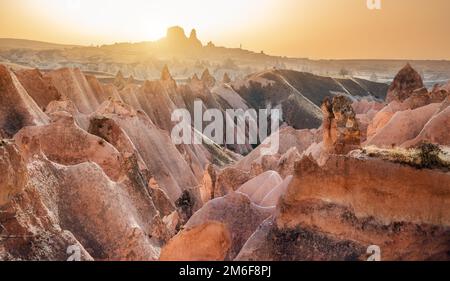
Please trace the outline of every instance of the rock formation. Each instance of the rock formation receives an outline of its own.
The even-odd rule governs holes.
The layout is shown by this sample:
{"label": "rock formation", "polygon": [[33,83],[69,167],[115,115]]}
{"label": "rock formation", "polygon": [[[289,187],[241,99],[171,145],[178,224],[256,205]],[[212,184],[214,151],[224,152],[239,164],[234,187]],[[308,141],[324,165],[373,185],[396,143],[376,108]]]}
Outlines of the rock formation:
{"label": "rock formation", "polygon": [[[252,75],[240,81],[217,83],[207,69],[200,80],[196,75],[187,83],[176,84],[166,65],[158,81],[128,81],[119,73],[115,82],[70,68],[46,71],[32,70],[12,70],[0,64],[0,260],[179,260],[184,261],[215,260],[366,260],[368,246],[380,246],[382,260],[449,260],[450,214],[450,148],[450,99],[447,86],[436,86],[427,91],[410,65],[399,72],[391,87],[388,103],[383,103],[385,86],[360,79],[335,79],[287,70],[270,70]],[[190,133],[205,140],[203,144],[174,144],[169,136],[173,127],[171,116],[174,109],[185,109],[193,115],[193,101],[201,99],[206,110],[282,108],[286,123],[255,148],[248,144],[220,146],[189,126]],[[170,30],[164,44],[180,43],[200,47],[195,30],[188,39],[178,27]],[[279,150],[266,153],[275,138],[279,138]],[[246,136],[247,132],[233,127],[237,133]]]}
{"label": "rock formation", "polygon": [[27,92],[33,99],[43,111],[51,101],[56,101],[61,99],[61,95],[58,91],[52,84],[48,77],[44,77],[40,71],[36,69],[31,70],[20,70],[15,73],[19,81],[24,88]]}
{"label": "rock formation", "polygon": [[201,42],[197,37],[197,31],[194,29],[192,29],[192,30],[189,37],[189,41],[190,43],[193,48],[200,48],[202,47],[202,43]]}
{"label": "rock formation", "polygon": [[412,110],[408,110],[396,112],[392,117],[375,135],[368,139],[365,145],[375,145],[379,147],[388,147],[388,148],[400,146],[404,143],[416,137],[422,130],[439,108],[440,104],[431,104]]}
{"label": "rock formation", "polygon": [[[391,163],[383,160],[368,158],[364,156],[336,156],[331,157],[324,166],[320,167],[314,160],[306,158],[297,163],[294,177],[277,208],[277,213],[275,217],[267,220],[252,236],[238,255],[237,260],[367,260],[367,246],[377,245],[382,249],[382,260],[448,260],[449,214],[445,211],[450,202],[448,196],[440,197],[449,191],[446,182],[450,180],[448,173],[434,170],[420,170],[406,165]],[[423,186],[420,191],[413,186]],[[416,204],[425,204],[421,208]]]}
{"label": "rock formation", "polygon": [[0,207],[5,205],[9,203],[14,196],[22,192],[28,179],[28,175],[26,171],[26,166],[21,155],[16,146],[12,144],[7,141],[0,140],[0,170],[3,171],[0,176]]}
{"label": "rock formation", "polygon": [[226,84],[231,83],[232,81],[229,75],[227,74],[229,73],[225,73],[223,77],[222,82]]}
{"label": "rock formation", "polygon": [[121,71],[118,71],[115,77],[114,82],[113,82],[116,87],[120,90],[124,88],[126,84],[126,81]]}
{"label": "rock formation", "polygon": [[30,157],[41,152],[51,161],[64,165],[74,165],[86,162],[94,162],[101,166],[107,175],[114,180],[119,180],[121,169],[121,157],[118,151],[111,145],[102,139],[87,133],[76,125],[72,116],[65,114],[61,114],[56,121],[48,125],[31,127],[24,128],[15,135],[16,142],[24,154]]}
{"label": "rock formation", "polygon": [[173,79],[170,73],[169,69],[167,65],[166,64],[163,68],[161,75],[161,80],[164,81],[172,81]]}
{"label": "rock formation", "polygon": [[250,199],[250,200],[256,204],[261,205],[261,203],[264,199],[272,190],[283,182],[282,178],[280,176],[277,172],[273,171],[269,171],[259,175],[251,180],[247,182],[243,185],[236,191],[246,194]]}
{"label": "rock formation", "polygon": [[[430,92],[425,88],[412,89],[420,85],[420,79],[416,77],[415,72],[409,65],[399,72],[397,78],[390,87],[399,90],[400,84],[405,89],[403,93],[408,93],[406,98],[402,101],[397,98],[392,101],[379,111],[364,115],[359,115],[358,120],[363,122],[367,129],[364,145],[374,145],[385,148],[394,147],[412,147],[423,142],[430,142],[435,144],[448,145],[449,139],[443,131],[448,127],[447,121],[444,121],[446,113],[444,112],[449,105],[448,101],[448,92],[444,86],[436,85],[432,88]],[[414,79],[406,79],[408,72],[410,77],[415,77]]]}
{"label": "rock formation", "polygon": [[[206,223],[187,230],[180,233],[165,246],[162,251],[160,257],[160,261],[224,261],[231,245],[231,234],[224,224],[217,222],[208,222]],[[193,248],[194,243],[198,244]]]}
{"label": "rock formation", "polygon": [[201,79],[205,85],[209,88],[211,88],[215,85],[216,81],[216,80],[210,73],[208,69],[205,69],[203,73],[202,74]]}
{"label": "rock formation", "polygon": [[44,77],[49,77],[52,83],[55,87],[61,94],[64,100],[68,99],[72,101],[76,106],[80,112],[85,114],[89,114],[95,111],[100,104],[100,102],[97,98],[94,91],[91,87],[89,83],[83,73],[78,69],[63,68],[46,73]]}
{"label": "rock formation", "polygon": [[274,107],[278,107],[282,109],[284,121],[290,126],[296,129],[314,129],[320,127],[322,120],[322,113],[320,107],[324,99],[338,93],[344,93],[348,94],[352,97],[359,98],[367,97],[372,98],[384,99],[388,88],[386,84],[376,83],[371,82],[361,79],[344,79],[338,80],[328,77],[317,76],[309,73],[299,72],[291,70],[279,70],[275,69],[256,73],[249,76],[244,79],[238,79],[231,85],[236,92],[243,98],[250,107],[257,108],[266,108],[268,104]]}
{"label": "rock formation", "polygon": [[[265,209],[251,203],[248,197],[239,193],[231,193],[224,197],[212,200],[208,203],[190,219],[181,233],[174,237],[162,251],[161,258],[165,260],[212,260],[233,260],[239,252],[244,244],[264,219],[270,216],[270,210]],[[199,244],[198,249],[193,249],[192,245],[196,245]],[[212,230],[217,231],[217,234],[211,233]]]}
{"label": "rock formation", "polygon": [[10,138],[22,128],[26,126],[35,125],[42,125],[48,123],[48,118],[21,84],[15,74],[3,65],[0,65],[0,91],[1,95],[0,104],[0,135]]}
{"label": "rock formation", "polygon": [[186,35],[184,29],[178,26],[168,28],[166,38],[160,40],[166,51],[170,51],[176,53],[184,53],[188,52],[197,53],[202,48],[202,44],[197,37],[197,33],[194,28],[191,32],[189,38]]}
{"label": "rock formation", "polygon": [[343,96],[335,96],[332,101],[326,98],[322,105],[323,119],[323,126],[322,124],[324,148],[326,152],[333,154],[346,154],[352,150],[359,148],[360,146],[361,135],[355,113],[349,100]]}
{"label": "rock formation", "polygon": [[394,79],[388,91],[386,101],[390,102],[394,100],[397,100],[401,102],[410,97],[412,93],[416,90],[424,87],[423,83],[422,78],[418,72],[408,63],[403,69],[401,69]]}

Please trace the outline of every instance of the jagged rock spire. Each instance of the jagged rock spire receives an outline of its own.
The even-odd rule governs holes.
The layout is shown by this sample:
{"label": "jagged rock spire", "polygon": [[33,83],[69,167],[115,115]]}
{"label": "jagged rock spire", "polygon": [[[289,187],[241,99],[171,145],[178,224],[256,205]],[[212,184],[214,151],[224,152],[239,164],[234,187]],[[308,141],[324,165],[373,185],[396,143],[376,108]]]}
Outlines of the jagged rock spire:
{"label": "jagged rock spire", "polygon": [[194,81],[200,81],[200,80],[197,74],[195,73],[192,78],[191,80]]}
{"label": "jagged rock spire", "polygon": [[206,86],[211,88],[212,87],[215,85],[216,81],[216,80],[210,73],[208,69],[205,69],[201,77],[201,79],[205,84]]}
{"label": "jagged rock spire", "polygon": [[353,111],[352,103],[347,97],[339,95],[341,96],[335,96],[331,101],[330,98],[326,98],[322,104],[323,120],[322,129],[323,127],[323,138],[325,151],[331,154],[345,154],[360,147],[361,141],[361,134],[354,110]]}
{"label": "jagged rock spire", "polygon": [[227,84],[230,83],[231,83],[231,79],[228,74],[229,73],[225,73],[223,77],[223,81],[222,82]]}
{"label": "jagged rock spire", "polygon": [[191,31],[189,39],[194,40],[198,40],[197,35],[196,29],[192,29],[192,31]]}
{"label": "jagged rock spire", "polygon": [[135,83],[135,79],[133,75],[130,75],[127,81],[128,84],[132,84]]}
{"label": "jagged rock spire", "polygon": [[120,89],[124,87],[126,83],[126,81],[122,72],[119,70],[116,75],[113,84],[119,89]]}
{"label": "jagged rock spire", "polygon": [[116,75],[116,79],[123,79],[124,77],[122,72],[120,71],[122,70],[119,70]]}
{"label": "jagged rock spire", "polygon": [[116,75],[115,77],[115,81],[124,81],[124,77],[122,72],[120,71],[122,70],[119,70]]}
{"label": "jagged rock spire", "polygon": [[197,35],[197,31],[194,29],[193,28],[190,34],[189,40],[192,47],[196,48],[200,48],[202,47],[202,43],[201,42],[198,38]]}
{"label": "jagged rock spire", "polygon": [[167,65],[165,65],[162,71],[161,76],[161,80],[166,81],[173,80],[172,76]]}

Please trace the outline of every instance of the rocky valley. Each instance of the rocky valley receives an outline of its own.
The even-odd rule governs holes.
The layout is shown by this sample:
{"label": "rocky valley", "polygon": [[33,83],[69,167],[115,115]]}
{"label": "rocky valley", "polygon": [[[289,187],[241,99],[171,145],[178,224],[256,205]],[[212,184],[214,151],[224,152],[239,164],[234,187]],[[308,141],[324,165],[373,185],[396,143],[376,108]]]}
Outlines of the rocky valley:
{"label": "rocky valley", "polygon": [[[159,79],[141,81],[121,72],[108,79],[94,73],[71,67],[44,69],[17,68],[7,64],[0,67],[0,260],[68,260],[75,251],[79,260],[218,261],[368,260],[371,246],[380,248],[382,260],[450,260],[450,83],[443,83],[427,88],[420,74],[409,63],[400,70],[390,85],[353,77],[333,77],[277,68],[263,70],[238,78],[225,73],[220,79],[206,68],[181,82],[173,78],[169,67],[161,67]],[[217,144],[190,125],[192,133],[203,140],[200,144],[173,144],[171,137],[173,111],[182,108],[195,115],[193,105],[196,100],[202,101],[205,110],[280,108],[284,121],[278,132],[257,144]],[[279,150],[269,155],[263,152],[274,135],[279,137]],[[248,132],[237,127],[238,120],[231,120],[237,135],[247,139]],[[186,41],[189,46],[200,44],[194,31]],[[170,30],[169,40],[179,40],[181,30]]]}

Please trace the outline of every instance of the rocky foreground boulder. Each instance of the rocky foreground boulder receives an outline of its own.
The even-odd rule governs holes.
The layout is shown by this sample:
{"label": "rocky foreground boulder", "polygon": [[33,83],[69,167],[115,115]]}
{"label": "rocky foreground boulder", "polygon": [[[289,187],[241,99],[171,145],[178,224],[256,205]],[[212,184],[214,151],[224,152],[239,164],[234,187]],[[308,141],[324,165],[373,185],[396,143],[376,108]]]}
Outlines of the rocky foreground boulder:
{"label": "rocky foreground boulder", "polygon": [[[176,236],[162,249],[161,260],[180,260],[184,261],[188,260],[192,261],[201,260],[233,260],[239,252],[243,245],[261,223],[263,221],[270,216],[272,210],[269,208],[263,208],[252,203],[248,196],[241,193],[235,193],[233,192],[224,197],[218,198],[211,201],[195,214],[191,218],[184,227],[184,229]],[[200,245],[197,247],[192,245]]]}
{"label": "rocky foreground boulder", "polygon": [[324,166],[319,166],[313,159],[305,158],[297,164],[294,178],[278,205],[276,215],[263,223],[247,242],[236,259],[239,260],[366,260],[368,247],[375,244],[381,248],[383,260],[449,260],[450,217],[447,210],[450,206],[450,176],[448,172],[433,170],[423,170],[358,154],[350,156],[331,156]]}

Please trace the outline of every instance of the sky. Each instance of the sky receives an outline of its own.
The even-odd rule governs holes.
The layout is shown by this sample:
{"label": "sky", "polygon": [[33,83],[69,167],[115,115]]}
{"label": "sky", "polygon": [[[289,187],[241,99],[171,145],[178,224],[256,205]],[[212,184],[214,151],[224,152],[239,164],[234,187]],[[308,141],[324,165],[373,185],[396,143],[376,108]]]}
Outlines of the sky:
{"label": "sky", "polygon": [[107,44],[117,42],[135,42],[156,40],[164,36],[168,27],[176,25],[184,27],[188,35],[191,28],[196,28],[199,39],[204,43],[211,41],[217,45],[229,47],[238,47],[242,44],[243,48],[259,52],[263,51],[267,54],[318,59],[450,59],[450,0],[381,0],[381,9],[369,9],[365,0],[125,0],[0,0],[0,38],[17,38],[62,43],[90,45]]}

